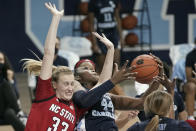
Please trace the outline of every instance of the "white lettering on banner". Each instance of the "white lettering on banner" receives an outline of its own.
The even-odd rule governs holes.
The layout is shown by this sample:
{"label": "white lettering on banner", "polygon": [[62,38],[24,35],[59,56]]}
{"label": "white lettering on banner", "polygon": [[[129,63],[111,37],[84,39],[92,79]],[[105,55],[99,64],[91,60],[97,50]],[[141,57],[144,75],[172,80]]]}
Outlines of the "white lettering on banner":
{"label": "white lettering on banner", "polygon": [[108,12],[113,12],[114,10],[114,8],[110,7],[104,7],[106,8],[102,8],[100,11],[100,13],[103,13],[101,14]]}
{"label": "white lettering on banner", "polygon": [[116,22],[111,22],[109,23],[98,23],[98,27],[101,28],[112,28],[116,26]]}
{"label": "white lettering on banner", "polygon": [[113,119],[115,119],[114,114],[107,111],[105,112],[101,112],[94,110],[92,110],[92,116],[105,116],[109,117]]}

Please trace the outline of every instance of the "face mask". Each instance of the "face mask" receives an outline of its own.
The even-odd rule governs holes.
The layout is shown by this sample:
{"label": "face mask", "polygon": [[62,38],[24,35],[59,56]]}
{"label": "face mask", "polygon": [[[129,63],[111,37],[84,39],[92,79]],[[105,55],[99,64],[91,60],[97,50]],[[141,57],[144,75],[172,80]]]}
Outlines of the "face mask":
{"label": "face mask", "polygon": [[3,69],[5,64],[1,63],[0,64],[0,70],[2,70]]}
{"label": "face mask", "polygon": [[55,48],[55,55],[57,55],[59,50],[58,48]]}

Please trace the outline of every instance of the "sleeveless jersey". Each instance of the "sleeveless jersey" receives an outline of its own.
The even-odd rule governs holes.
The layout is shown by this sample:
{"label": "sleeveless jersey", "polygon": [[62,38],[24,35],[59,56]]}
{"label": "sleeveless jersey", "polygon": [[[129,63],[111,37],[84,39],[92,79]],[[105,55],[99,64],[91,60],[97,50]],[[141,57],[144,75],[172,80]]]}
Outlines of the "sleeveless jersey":
{"label": "sleeveless jersey", "polygon": [[116,27],[116,22],[114,18],[115,8],[117,7],[118,1],[116,0],[90,0],[89,4],[88,8],[89,6],[89,12],[93,12],[97,20],[97,27],[103,29],[107,29]]}
{"label": "sleeveless jersey", "polygon": [[107,94],[105,94],[101,99],[101,100],[94,105],[88,112],[85,116],[85,126],[87,131],[107,131],[116,131],[118,130],[116,125],[115,124],[114,108],[113,105],[112,101],[109,95]]}
{"label": "sleeveless jersey", "polygon": [[41,80],[39,77],[36,93],[36,97],[35,101],[32,105],[25,130],[26,131],[72,131],[74,130],[77,119],[83,114],[82,110],[77,110],[77,114],[76,112],[76,108],[78,107],[74,107],[74,105],[72,101],[64,101],[57,98],[51,84],[51,79],[45,80]]}
{"label": "sleeveless jersey", "polygon": [[[183,121],[180,121],[164,117],[162,118],[160,118],[158,127],[158,131],[193,131],[192,127],[190,127],[190,126],[187,122]],[[144,131],[145,129],[145,128],[150,121],[151,120],[148,120],[144,121],[140,123],[138,123],[138,122],[134,124],[134,125],[127,130],[128,131]]]}

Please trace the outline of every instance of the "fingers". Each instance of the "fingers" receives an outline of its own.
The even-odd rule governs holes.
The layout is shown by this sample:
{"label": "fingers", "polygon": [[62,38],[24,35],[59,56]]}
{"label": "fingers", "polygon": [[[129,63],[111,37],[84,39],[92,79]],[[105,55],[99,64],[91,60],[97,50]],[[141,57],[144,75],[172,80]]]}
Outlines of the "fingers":
{"label": "fingers", "polygon": [[45,5],[49,10],[50,8],[50,7],[48,3],[45,3]]}
{"label": "fingers", "polygon": [[157,77],[153,77],[153,78],[155,81],[160,83],[164,80],[166,79],[164,77],[156,76]]}
{"label": "fingers", "polygon": [[131,77],[135,78],[137,74],[137,72],[129,73],[130,72],[124,74],[126,75],[123,76],[127,77]]}
{"label": "fingers", "polygon": [[177,77],[176,79],[175,77],[172,81],[173,84],[176,84]]}
{"label": "fingers", "polygon": [[128,69],[128,71],[132,71],[137,68],[136,67],[134,64],[134,66],[130,66]]}
{"label": "fingers", "polygon": [[63,15],[64,14],[64,10],[62,10],[59,12]]}
{"label": "fingers", "polygon": [[163,65],[158,64],[159,72],[159,76],[163,76],[164,72],[164,68]]}
{"label": "fingers", "polygon": [[54,5],[53,3],[53,8],[56,9],[55,3]]}
{"label": "fingers", "polygon": [[92,34],[96,37],[101,40],[102,39],[102,35],[101,37],[97,32],[92,32]]}
{"label": "fingers", "polygon": [[53,13],[51,14],[58,15],[62,16],[64,12],[64,10],[59,11],[56,9],[56,5],[54,4],[49,3],[51,2],[46,3],[48,2],[45,3],[46,8],[47,8]]}
{"label": "fingers", "polygon": [[102,35],[105,39],[106,37],[103,32]]}
{"label": "fingers", "polygon": [[128,118],[132,119],[138,115],[139,111],[135,110],[131,111],[130,112],[128,115]]}
{"label": "fingers", "polygon": [[192,71],[193,74],[196,78],[196,72],[194,71]]}
{"label": "fingers", "polygon": [[160,65],[164,65],[163,64],[160,58],[156,56],[151,53],[150,52],[150,56],[152,56],[156,62]]}
{"label": "fingers", "polygon": [[50,7],[52,7],[52,4],[49,2]]}
{"label": "fingers", "polygon": [[126,60],[126,61],[122,67],[122,69],[126,69],[126,68],[128,64],[129,60]]}
{"label": "fingers", "polygon": [[124,79],[127,80],[135,80],[136,78],[136,76],[137,72],[133,72],[135,73],[125,73],[124,75]]}
{"label": "fingers", "polygon": [[114,72],[117,72],[118,70],[118,64],[116,63],[114,63]]}
{"label": "fingers", "polygon": [[50,11],[52,8],[56,9],[56,7],[54,3],[53,5],[49,2],[47,3],[46,1],[45,5]]}

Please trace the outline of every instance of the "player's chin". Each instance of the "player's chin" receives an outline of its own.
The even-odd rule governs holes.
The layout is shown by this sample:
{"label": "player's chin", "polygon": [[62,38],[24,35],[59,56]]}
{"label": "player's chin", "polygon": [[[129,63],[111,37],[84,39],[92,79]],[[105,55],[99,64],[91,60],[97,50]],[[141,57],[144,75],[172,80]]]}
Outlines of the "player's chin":
{"label": "player's chin", "polygon": [[96,82],[99,80],[99,76],[97,75],[95,75],[93,80]]}
{"label": "player's chin", "polygon": [[66,93],[64,97],[65,100],[71,100],[73,95],[73,93]]}

